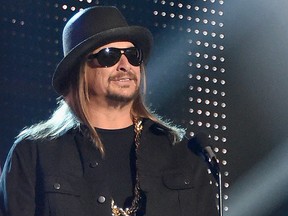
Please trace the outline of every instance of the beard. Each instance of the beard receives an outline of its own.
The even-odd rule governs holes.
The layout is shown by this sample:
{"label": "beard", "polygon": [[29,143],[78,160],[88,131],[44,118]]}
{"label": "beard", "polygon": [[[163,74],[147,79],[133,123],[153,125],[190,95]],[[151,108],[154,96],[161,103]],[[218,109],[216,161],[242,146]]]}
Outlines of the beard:
{"label": "beard", "polygon": [[121,95],[123,94],[108,91],[107,96],[106,94],[106,98],[110,100],[111,101],[120,103],[124,103],[124,104],[132,102],[135,98],[136,99],[139,94],[139,89],[138,89],[131,94],[129,95]]}

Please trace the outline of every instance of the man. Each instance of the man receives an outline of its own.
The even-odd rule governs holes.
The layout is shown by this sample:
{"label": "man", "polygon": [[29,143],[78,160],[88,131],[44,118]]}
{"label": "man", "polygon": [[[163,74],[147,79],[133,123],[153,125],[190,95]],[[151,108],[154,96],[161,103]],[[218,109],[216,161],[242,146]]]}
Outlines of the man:
{"label": "man", "polygon": [[150,112],[143,103],[143,96],[145,89],[145,75],[144,66],[147,61],[152,44],[152,35],[146,28],[128,25],[119,11],[114,7],[92,7],[79,12],[68,21],[63,32],[64,57],[57,67],[53,77],[53,87],[62,96],[59,102],[59,107],[48,121],[40,123],[24,130],[20,133],[7,158],[1,178],[0,191],[0,208],[5,216],[47,216],[91,216],[125,215],[170,216],[210,216],[217,215],[214,192],[210,184],[206,166],[201,160],[188,151],[184,141],[180,142],[184,134],[183,130],[172,126],[162,121]]}

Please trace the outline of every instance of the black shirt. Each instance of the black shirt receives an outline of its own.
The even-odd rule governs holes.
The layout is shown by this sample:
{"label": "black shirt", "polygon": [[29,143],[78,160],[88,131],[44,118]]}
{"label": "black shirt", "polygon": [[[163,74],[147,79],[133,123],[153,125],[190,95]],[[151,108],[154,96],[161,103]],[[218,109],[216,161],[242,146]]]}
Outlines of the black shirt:
{"label": "black shirt", "polygon": [[103,173],[105,173],[105,180],[107,184],[108,189],[114,200],[119,207],[130,207],[131,203],[133,199],[133,195],[135,180],[135,162],[134,129],[133,125],[126,128],[114,130],[98,129],[97,128],[97,132],[100,136],[101,141],[104,145],[105,151],[105,156],[103,159],[102,166],[104,170],[108,171]]}

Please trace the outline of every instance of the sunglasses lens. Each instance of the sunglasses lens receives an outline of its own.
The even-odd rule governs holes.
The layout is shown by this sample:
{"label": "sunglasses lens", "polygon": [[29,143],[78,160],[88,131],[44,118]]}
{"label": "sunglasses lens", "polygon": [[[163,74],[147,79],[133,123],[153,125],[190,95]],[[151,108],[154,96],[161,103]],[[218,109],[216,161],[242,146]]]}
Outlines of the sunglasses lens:
{"label": "sunglasses lens", "polygon": [[105,67],[110,67],[116,64],[119,60],[122,54],[124,54],[128,60],[130,64],[134,66],[138,66],[142,63],[143,59],[142,51],[141,50],[136,48],[137,47],[133,47],[124,49],[112,48],[105,48],[99,51],[98,53],[90,55],[90,56],[87,58],[91,60],[95,59],[100,66]]}
{"label": "sunglasses lens", "polygon": [[97,58],[98,62],[101,66],[108,67],[115,65],[119,60],[121,55],[121,52],[112,48],[105,48],[97,53]]}
{"label": "sunglasses lens", "polygon": [[143,58],[141,57],[143,56],[141,50],[138,49],[134,47],[133,48],[129,48],[125,50],[125,55],[127,58],[130,64],[134,66],[139,66],[142,62]]}

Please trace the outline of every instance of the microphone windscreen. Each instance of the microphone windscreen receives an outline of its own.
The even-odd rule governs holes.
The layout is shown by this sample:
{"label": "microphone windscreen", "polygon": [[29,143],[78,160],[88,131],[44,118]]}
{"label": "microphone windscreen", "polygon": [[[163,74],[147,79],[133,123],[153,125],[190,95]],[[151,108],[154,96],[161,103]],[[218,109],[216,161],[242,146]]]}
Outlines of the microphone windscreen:
{"label": "microphone windscreen", "polygon": [[209,139],[207,134],[203,132],[199,132],[193,137],[189,140],[188,145],[189,149],[191,149],[193,153],[199,155],[203,154],[203,149],[208,146],[210,146],[210,144]]}

